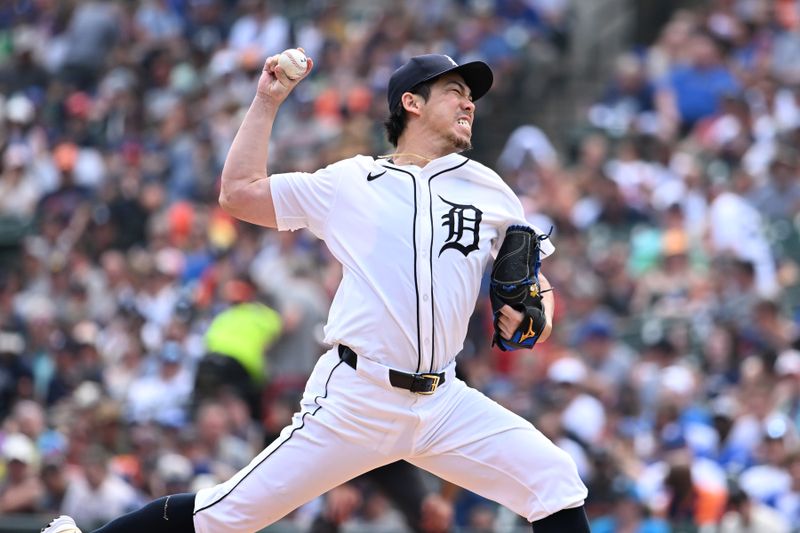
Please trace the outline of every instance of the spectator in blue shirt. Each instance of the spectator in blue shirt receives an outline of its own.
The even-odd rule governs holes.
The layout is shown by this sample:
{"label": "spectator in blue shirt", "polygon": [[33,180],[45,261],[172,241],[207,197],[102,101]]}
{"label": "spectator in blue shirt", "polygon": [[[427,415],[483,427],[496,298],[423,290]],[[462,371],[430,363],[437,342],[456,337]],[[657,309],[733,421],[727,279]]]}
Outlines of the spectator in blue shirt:
{"label": "spectator in blue shirt", "polygon": [[590,526],[593,533],[614,533],[618,532],[641,533],[670,533],[670,527],[664,520],[646,516],[645,509],[639,499],[635,489],[630,482],[615,480],[613,490],[616,502],[611,512],[594,520]]}
{"label": "spectator in blue shirt", "polygon": [[687,133],[699,119],[709,116],[717,111],[722,96],[738,92],[740,87],[730,70],[722,63],[718,46],[712,38],[705,34],[699,33],[692,36],[687,44],[690,51],[690,64],[677,64],[668,73],[664,89],[671,95],[669,106],[674,106],[682,133]]}

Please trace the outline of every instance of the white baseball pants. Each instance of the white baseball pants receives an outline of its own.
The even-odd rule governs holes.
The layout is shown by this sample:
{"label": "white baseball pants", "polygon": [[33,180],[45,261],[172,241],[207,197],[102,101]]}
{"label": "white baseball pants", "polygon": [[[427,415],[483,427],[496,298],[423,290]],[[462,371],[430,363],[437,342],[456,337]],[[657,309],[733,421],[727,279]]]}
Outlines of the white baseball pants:
{"label": "white baseball pants", "polygon": [[386,368],[359,358],[357,371],[341,361],[335,348],[321,356],[306,386],[299,411],[278,438],[228,481],[197,493],[193,520],[197,533],[241,533],[257,531],[278,520],[296,508],[335,487],[369,470],[402,459],[453,483],[499,503],[533,522],[562,509],[581,506],[588,493],[571,458],[525,420],[455,378],[453,367],[447,370],[446,382],[430,395],[421,395],[390,386]]}

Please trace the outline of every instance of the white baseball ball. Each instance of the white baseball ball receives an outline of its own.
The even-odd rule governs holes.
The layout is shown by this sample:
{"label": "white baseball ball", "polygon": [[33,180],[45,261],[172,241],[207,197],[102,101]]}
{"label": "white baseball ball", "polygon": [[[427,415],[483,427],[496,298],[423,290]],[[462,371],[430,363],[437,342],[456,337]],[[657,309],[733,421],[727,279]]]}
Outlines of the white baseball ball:
{"label": "white baseball ball", "polygon": [[278,64],[290,79],[296,79],[305,74],[307,67],[307,58],[299,49],[288,49],[280,54]]}

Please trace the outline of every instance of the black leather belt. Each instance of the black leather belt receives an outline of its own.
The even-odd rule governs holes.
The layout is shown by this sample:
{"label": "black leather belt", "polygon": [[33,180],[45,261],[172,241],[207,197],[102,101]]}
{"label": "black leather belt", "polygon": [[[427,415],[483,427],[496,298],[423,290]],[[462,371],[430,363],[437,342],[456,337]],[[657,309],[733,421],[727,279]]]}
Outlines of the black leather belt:
{"label": "black leather belt", "polygon": [[[408,373],[392,369],[389,369],[389,380],[392,386],[408,390],[415,393],[422,394],[432,394],[441,385],[445,382],[445,373]],[[356,370],[358,356],[351,348],[340,344],[338,349],[341,360]]]}

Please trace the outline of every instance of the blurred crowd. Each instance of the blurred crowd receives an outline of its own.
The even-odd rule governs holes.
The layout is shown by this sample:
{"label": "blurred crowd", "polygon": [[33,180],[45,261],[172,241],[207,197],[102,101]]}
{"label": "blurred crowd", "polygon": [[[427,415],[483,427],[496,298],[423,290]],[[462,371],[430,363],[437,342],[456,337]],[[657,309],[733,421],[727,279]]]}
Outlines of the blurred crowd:
{"label": "blurred crowd", "polygon": [[[544,71],[527,68],[570,54],[570,0],[412,0],[403,3],[233,0],[35,1],[0,3],[0,523],[4,516],[70,514],[87,529],[162,495],[193,490],[224,480],[243,466],[289,422],[304,382],[319,354],[327,309],[342,273],[323,245],[306,232],[280,233],[233,221],[216,204],[220,170],[266,56],[300,45],[315,61],[315,71],[287,99],[275,125],[269,170],[314,170],[345,156],[390,152],[382,132],[387,78],[411,54],[443,51],[458,60],[484,59],[495,69],[496,86],[478,106],[475,158],[499,152],[490,162],[522,198],[531,223],[552,230],[557,252],[543,265],[557,301],[554,335],[533,351],[501,352],[492,348],[489,298],[479,300],[458,367],[467,382],[528,419],[573,456],[590,491],[587,509],[595,532],[799,532],[800,526],[800,5],[796,0],[710,0],[674,13],[656,40],[621,54],[579,126],[553,140],[522,115],[504,132],[498,118],[514,114],[514,96],[540,82]],[[472,493],[448,491],[460,531],[510,532],[525,522]],[[361,482],[358,507],[342,531],[396,531],[404,523],[382,493]],[[325,496],[294,512],[281,523],[303,532],[327,504]],[[242,363],[241,387],[221,386],[228,356]]]}

